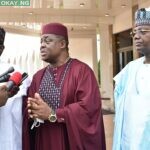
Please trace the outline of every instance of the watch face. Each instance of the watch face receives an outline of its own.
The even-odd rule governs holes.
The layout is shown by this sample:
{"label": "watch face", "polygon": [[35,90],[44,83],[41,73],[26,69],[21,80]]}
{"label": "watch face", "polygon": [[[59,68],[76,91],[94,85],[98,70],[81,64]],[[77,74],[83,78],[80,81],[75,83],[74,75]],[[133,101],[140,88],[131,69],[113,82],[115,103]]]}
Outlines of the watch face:
{"label": "watch face", "polygon": [[52,122],[56,122],[57,119],[55,115],[54,116],[50,116],[50,121]]}

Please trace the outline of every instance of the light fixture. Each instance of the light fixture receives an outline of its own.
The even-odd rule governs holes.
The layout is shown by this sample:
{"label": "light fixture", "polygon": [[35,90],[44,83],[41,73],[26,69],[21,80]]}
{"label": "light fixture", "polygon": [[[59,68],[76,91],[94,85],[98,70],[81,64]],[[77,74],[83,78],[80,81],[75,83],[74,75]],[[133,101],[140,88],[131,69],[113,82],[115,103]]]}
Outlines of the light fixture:
{"label": "light fixture", "polygon": [[107,17],[110,15],[107,13],[104,15]]}
{"label": "light fixture", "polygon": [[29,15],[33,15],[33,12],[28,12]]}
{"label": "light fixture", "polygon": [[121,7],[124,8],[126,7],[126,4],[122,4]]}
{"label": "light fixture", "polygon": [[120,43],[120,41],[117,41],[118,46]]}
{"label": "light fixture", "polygon": [[84,26],[81,28],[86,29],[87,29],[87,26]]}
{"label": "light fixture", "polygon": [[85,5],[85,3],[80,3],[80,7],[84,7]]}
{"label": "light fixture", "polygon": [[25,28],[28,26],[25,24],[23,24],[22,27]]}

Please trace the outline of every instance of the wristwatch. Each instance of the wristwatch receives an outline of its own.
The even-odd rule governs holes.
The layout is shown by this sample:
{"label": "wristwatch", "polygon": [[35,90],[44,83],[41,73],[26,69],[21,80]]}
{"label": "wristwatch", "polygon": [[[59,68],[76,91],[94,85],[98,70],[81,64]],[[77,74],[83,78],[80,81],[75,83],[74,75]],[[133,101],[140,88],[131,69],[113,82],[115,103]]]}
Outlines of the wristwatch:
{"label": "wristwatch", "polygon": [[48,115],[48,120],[51,122],[56,122],[57,121],[57,117],[55,111],[53,110],[51,110],[51,112],[49,116]]}

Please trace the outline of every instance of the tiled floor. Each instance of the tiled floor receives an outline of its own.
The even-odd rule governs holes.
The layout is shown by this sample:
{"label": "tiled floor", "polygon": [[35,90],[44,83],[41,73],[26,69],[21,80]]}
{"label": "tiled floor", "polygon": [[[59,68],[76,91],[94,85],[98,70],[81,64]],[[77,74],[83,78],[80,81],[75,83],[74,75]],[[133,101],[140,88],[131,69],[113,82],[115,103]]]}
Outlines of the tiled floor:
{"label": "tiled floor", "polygon": [[108,115],[103,115],[104,123],[105,130],[106,142],[106,146],[107,150],[112,150],[112,146],[113,134],[114,124],[113,123],[114,115],[112,114]]}

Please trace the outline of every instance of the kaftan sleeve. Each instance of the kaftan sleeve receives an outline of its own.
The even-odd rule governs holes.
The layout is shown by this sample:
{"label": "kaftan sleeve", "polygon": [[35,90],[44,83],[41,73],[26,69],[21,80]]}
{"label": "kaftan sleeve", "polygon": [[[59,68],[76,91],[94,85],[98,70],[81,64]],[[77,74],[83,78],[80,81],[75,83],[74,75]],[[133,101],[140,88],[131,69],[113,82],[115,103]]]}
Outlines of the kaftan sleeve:
{"label": "kaftan sleeve", "polygon": [[98,85],[96,79],[92,70],[87,66],[83,66],[80,70],[79,75],[77,79],[77,86],[74,99],[75,99],[74,103],[68,105],[62,108],[58,109],[56,113],[59,118],[64,118],[67,128],[68,134],[70,141],[70,146],[72,150],[80,149],[81,150],[85,150],[83,149],[90,150],[105,150],[105,139],[103,121],[101,107],[101,99]]}
{"label": "kaftan sleeve", "polygon": [[114,97],[115,101],[119,98],[120,94],[121,96],[123,92],[124,92],[127,80],[129,76],[129,64],[125,66],[121,71],[122,72],[120,72],[113,78],[115,82]]}

